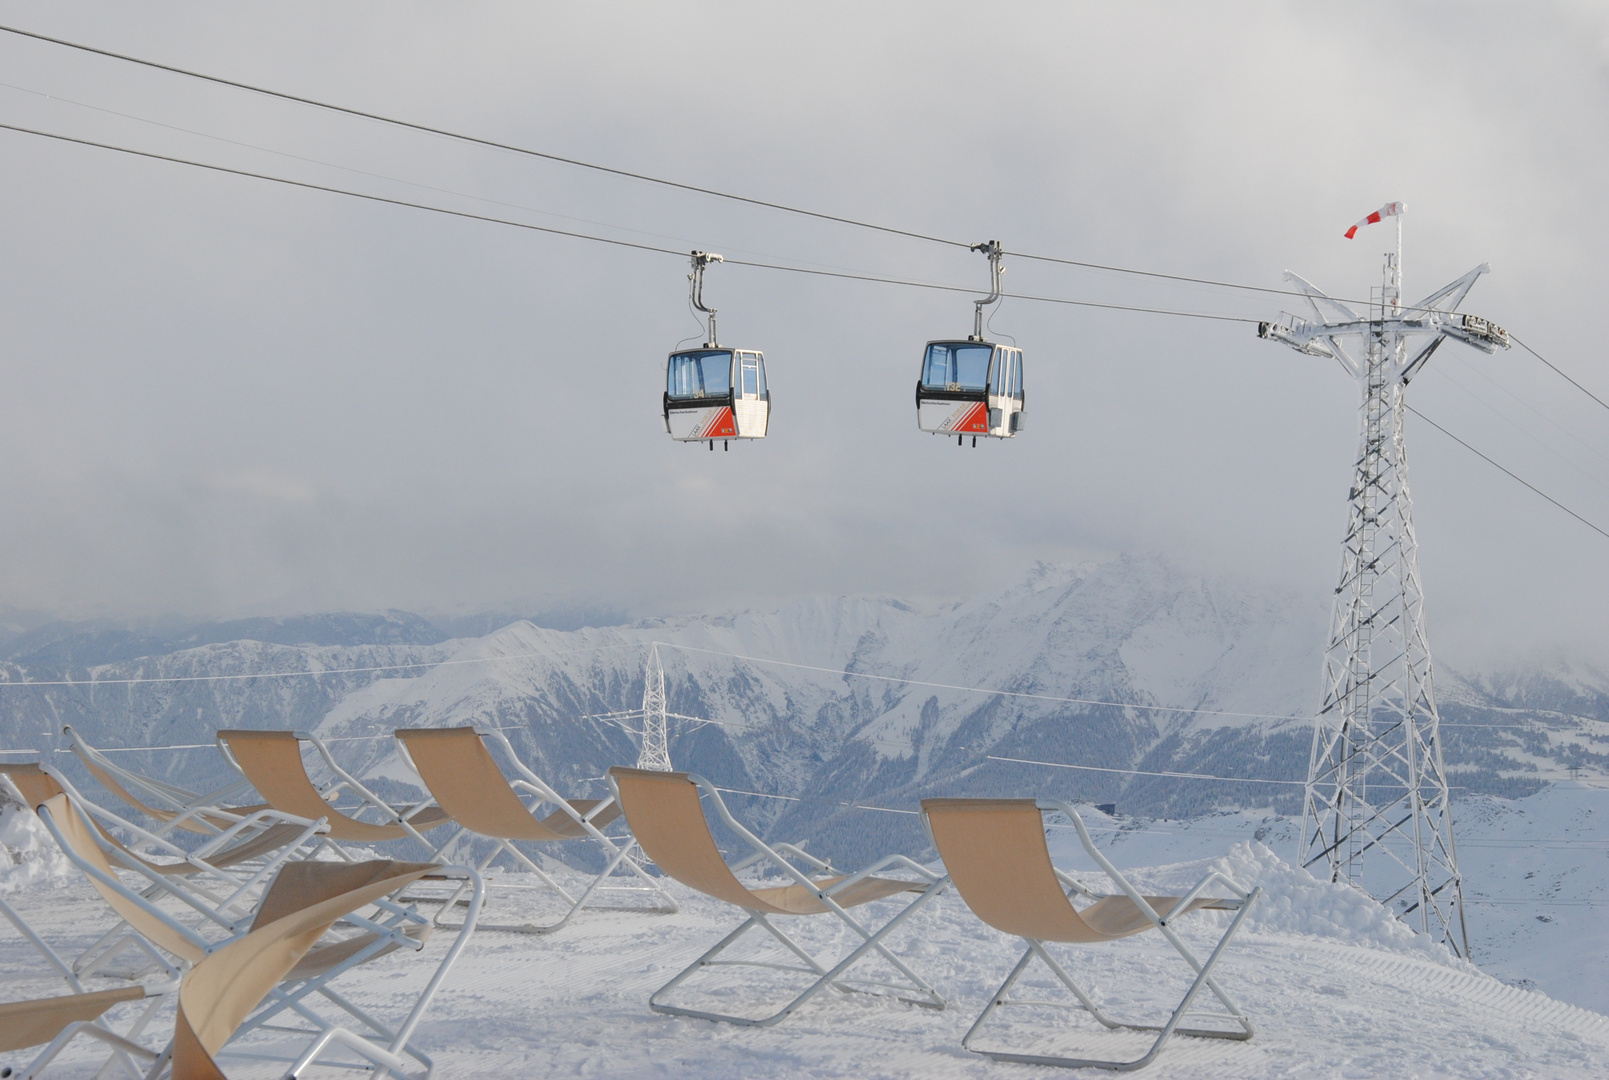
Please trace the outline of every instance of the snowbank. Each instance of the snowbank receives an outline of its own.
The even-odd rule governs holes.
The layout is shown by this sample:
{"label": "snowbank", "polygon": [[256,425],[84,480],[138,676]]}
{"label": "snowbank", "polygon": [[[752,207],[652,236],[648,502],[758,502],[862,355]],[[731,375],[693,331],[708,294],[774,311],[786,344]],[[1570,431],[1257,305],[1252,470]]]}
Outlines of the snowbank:
{"label": "snowbank", "polygon": [[59,887],[70,881],[74,870],[36,815],[24,803],[14,786],[5,777],[0,777],[0,895],[34,888]]}

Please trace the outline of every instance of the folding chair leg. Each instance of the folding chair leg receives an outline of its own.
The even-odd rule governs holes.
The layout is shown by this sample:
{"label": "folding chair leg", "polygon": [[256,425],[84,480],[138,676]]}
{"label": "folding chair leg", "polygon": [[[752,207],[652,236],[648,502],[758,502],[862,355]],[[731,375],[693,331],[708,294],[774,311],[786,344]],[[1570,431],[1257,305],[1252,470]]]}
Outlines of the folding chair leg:
{"label": "folding chair leg", "polygon": [[[825,968],[763,915],[757,912],[652,995],[649,1001],[650,1008],[657,1012],[756,1027],[768,1027],[778,1022],[829,986],[842,992],[857,992],[854,987],[839,980],[843,973],[874,950],[910,980],[914,985],[879,984],[904,992],[893,996],[906,1003],[939,1010],[946,1008],[946,1003],[933,987],[916,975],[883,946],[882,940],[913,913],[942,891],[942,885],[936,883],[875,933],[870,933],[834,906],[841,918],[865,939],[831,969]],[[702,968],[719,964],[761,967],[817,974],[817,980],[775,1013],[762,1018],[753,1018],[695,1010],[663,1003],[659,999]],[[756,925],[762,927],[808,966],[803,968],[758,961],[718,961],[713,959]],[[905,996],[912,992],[923,996],[917,997]]]}
{"label": "folding chair leg", "polygon": [[[483,871],[499,853],[506,852],[532,871],[545,886],[553,890],[569,907],[558,920],[545,924],[479,924],[476,929],[541,935],[555,932],[566,926],[601,888],[609,888],[604,883],[624,864],[666,902],[661,906],[631,910],[638,911],[672,913],[680,909],[678,903],[630,857],[631,844],[608,845],[612,856],[603,870],[593,878],[579,897],[573,896],[535,862],[506,840],[500,840],[494,850],[476,869]],[[460,929],[462,924],[442,922],[442,918],[468,887],[463,885],[445,902],[433,922],[439,928],[449,930]]]}
{"label": "folding chair leg", "polygon": [[[1255,1032],[1249,1019],[1210,976],[1212,970],[1239,929],[1256,898],[1255,893],[1244,903],[1204,964],[1198,960],[1167,926],[1162,927],[1170,942],[1196,972],[1195,978],[1164,1025],[1131,1024],[1108,1017],[1036,940],[1028,939],[1029,947],[961,1041],[963,1048],[998,1061],[1076,1068],[1098,1068],[1129,1072],[1150,1064],[1173,1034],[1240,1041],[1249,1040]],[[1080,1006],[1105,1027],[1158,1033],[1156,1040],[1143,1056],[1129,1061],[1098,1060],[978,1049],[970,1043],[989,1017],[999,1006],[1023,1003],[1010,1001],[1009,992],[1037,954],[1063,985],[1074,995]],[[1203,988],[1211,990],[1242,1030],[1236,1031],[1184,1028],[1178,1026]]]}
{"label": "folding chair leg", "polygon": [[22,1072],[15,1074],[15,1080],[32,1080],[76,1037],[81,1034],[100,1041],[112,1049],[116,1054],[136,1057],[148,1061],[156,1061],[159,1055],[155,1052],[88,1021],[78,1021],[66,1026],[56,1037]]}

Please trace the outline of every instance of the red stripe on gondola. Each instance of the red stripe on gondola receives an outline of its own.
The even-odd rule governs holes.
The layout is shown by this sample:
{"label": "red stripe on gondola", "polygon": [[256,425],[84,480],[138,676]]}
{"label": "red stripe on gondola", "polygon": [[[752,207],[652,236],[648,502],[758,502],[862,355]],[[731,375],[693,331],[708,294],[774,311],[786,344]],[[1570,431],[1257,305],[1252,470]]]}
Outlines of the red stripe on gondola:
{"label": "red stripe on gondola", "polygon": [[728,406],[717,409],[698,437],[709,438],[736,437],[734,414]]}

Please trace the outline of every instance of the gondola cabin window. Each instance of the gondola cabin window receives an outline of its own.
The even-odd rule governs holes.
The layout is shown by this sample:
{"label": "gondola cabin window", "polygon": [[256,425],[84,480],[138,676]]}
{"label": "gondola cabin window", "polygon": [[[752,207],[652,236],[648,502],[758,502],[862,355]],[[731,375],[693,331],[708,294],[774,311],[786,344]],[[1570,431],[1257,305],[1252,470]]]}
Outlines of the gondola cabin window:
{"label": "gondola cabin window", "polygon": [[992,345],[956,342],[935,342],[929,344],[923,370],[922,384],[926,388],[957,391],[965,390],[984,391],[988,382]]}
{"label": "gondola cabin window", "polygon": [[752,352],[741,352],[740,356],[741,368],[741,392],[744,397],[755,398],[763,395],[763,379],[759,354]]}
{"label": "gondola cabin window", "polygon": [[667,393],[671,398],[690,399],[727,396],[731,390],[732,353],[727,350],[703,350],[675,354],[670,358],[667,375]]}

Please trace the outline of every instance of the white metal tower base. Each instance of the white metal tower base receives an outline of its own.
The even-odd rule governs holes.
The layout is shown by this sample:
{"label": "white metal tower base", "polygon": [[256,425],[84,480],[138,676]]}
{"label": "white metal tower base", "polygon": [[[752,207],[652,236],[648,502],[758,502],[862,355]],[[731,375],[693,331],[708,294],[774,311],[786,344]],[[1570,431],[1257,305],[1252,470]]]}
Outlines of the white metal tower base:
{"label": "white metal tower base", "polygon": [[656,642],[651,648],[645,667],[645,680],[643,700],[640,751],[636,766],[640,770],[673,771],[668,751],[667,710],[664,671]]}
{"label": "white metal tower base", "polygon": [[[1289,316],[1259,326],[1259,336],[1280,341],[1310,355],[1334,357],[1358,379],[1361,389],[1360,441],[1349,500],[1349,519],[1323,672],[1324,700],[1315,724],[1304,810],[1301,863],[1315,874],[1365,890],[1422,932],[1438,937],[1462,957],[1470,955],[1441,742],[1409,490],[1404,438],[1405,386],[1444,339],[1451,336],[1488,352],[1509,345],[1505,331],[1483,320],[1453,312],[1486,266],[1481,266],[1413,307],[1400,305],[1400,217],[1397,254],[1387,254],[1383,280],[1364,319],[1292,273],[1285,276],[1307,294],[1316,323]],[[1346,349],[1347,338],[1363,345],[1361,361]]]}

